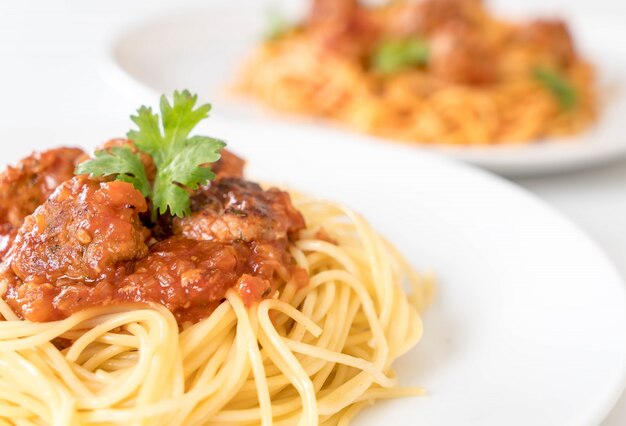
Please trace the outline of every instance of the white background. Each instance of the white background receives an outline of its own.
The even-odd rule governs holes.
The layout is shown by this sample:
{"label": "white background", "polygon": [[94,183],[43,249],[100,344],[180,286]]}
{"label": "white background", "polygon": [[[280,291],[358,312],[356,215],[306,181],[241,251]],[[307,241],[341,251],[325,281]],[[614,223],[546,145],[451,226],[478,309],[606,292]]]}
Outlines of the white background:
{"label": "white background", "polygon": [[[86,128],[92,125],[101,127],[108,121],[120,122],[120,113],[124,118],[135,106],[129,94],[121,93],[107,85],[100,74],[100,58],[111,35],[137,21],[198,0],[177,1],[121,0],[90,1],[72,0],[38,0],[22,1],[0,0],[0,150],[11,145],[12,140],[1,136],[13,134],[17,130],[27,133],[29,128]],[[519,179],[518,183],[537,194],[550,204],[567,215],[598,242],[626,278],[626,160],[600,168],[556,176]],[[553,12],[574,10],[579,13],[607,14],[626,23],[626,2],[618,0],[548,0],[541,2],[535,0],[539,10]],[[626,426],[626,396],[623,397],[602,426]],[[520,8],[528,9],[528,1],[498,0],[510,9]],[[626,144],[626,118],[623,138]],[[614,40],[618,44],[625,44],[626,40]],[[45,146],[46,140],[34,143]]]}

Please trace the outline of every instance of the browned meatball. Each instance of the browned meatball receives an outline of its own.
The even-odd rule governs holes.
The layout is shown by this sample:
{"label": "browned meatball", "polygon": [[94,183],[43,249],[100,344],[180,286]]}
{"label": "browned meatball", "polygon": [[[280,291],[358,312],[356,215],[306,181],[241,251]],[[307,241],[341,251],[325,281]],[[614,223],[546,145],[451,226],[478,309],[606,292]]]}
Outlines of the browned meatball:
{"label": "browned meatball", "polygon": [[304,218],[292,204],[288,193],[275,189],[264,190],[255,183],[237,178],[226,178],[213,182],[209,187],[200,189],[193,197],[191,203],[192,213],[189,217],[173,219],[173,233],[192,239],[224,242],[241,241],[269,241],[285,239],[304,227]]}
{"label": "browned meatball", "polygon": [[149,254],[135,264],[134,271],[119,282],[118,295],[124,300],[131,302],[148,300],[162,303],[173,312],[190,307],[190,298],[195,299],[194,304],[205,305],[222,300],[226,292],[246,270],[245,261],[250,250],[242,245],[230,245],[207,241],[199,241],[173,237],[151,246]]}
{"label": "browned meatball", "polygon": [[22,281],[36,284],[53,283],[58,286],[66,283],[95,281],[111,274],[118,263],[143,257],[147,254],[148,249],[145,242],[148,233],[139,220],[138,213],[146,211],[147,207],[144,197],[131,184],[123,182],[99,182],[83,176],[78,176],[62,184],[46,202],[36,209],[32,215],[28,216],[20,229],[6,258],[14,274]]}
{"label": "browned meatball", "polygon": [[327,51],[357,60],[362,59],[370,48],[374,45],[380,34],[381,27],[366,8],[361,7],[357,0],[313,0],[308,22],[308,32],[312,42]]}
{"label": "browned meatball", "polygon": [[496,71],[495,57],[480,36],[464,25],[459,23],[451,23],[432,35],[431,43],[429,65],[434,75],[448,82],[463,84],[485,84],[493,82],[496,77]]}
{"label": "browned meatball", "polygon": [[235,177],[239,178],[243,177],[243,171],[245,164],[244,160],[233,153],[225,149],[221,149],[221,159],[211,165],[212,170],[216,175],[216,179],[227,177]]}
{"label": "browned meatball", "polygon": [[562,20],[537,20],[532,22],[523,28],[520,33],[520,39],[524,42],[531,43],[533,47],[555,56],[562,65],[567,65],[575,61],[577,55],[575,48],[574,43],[567,26]]}
{"label": "browned meatball", "polygon": [[312,25],[331,25],[335,26],[340,25],[345,25],[352,17],[359,7],[358,0],[313,0],[309,16],[309,23]]}
{"label": "browned meatball", "polygon": [[423,1],[409,1],[404,3],[393,9],[388,19],[387,26],[387,31],[394,36],[404,37],[416,35],[429,36],[438,30],[452,22],[457,22],[467,24],[471,23],[474,19],[474,15],[482,10],[482,5],[480,0],[425,0]]}
{"label": "browned meatball", "polygon": [[15,227],[19,227],[23,222],[25,217],[31,214],[38,206],[44,202],[61,183],[73,177],[76,163],[79,158],[85,154],[82,150],[74,148],[60,148],[33,154],[23,159],[14,167],[9,166],[5,171],[0,174],[0,223],[8,223]]}

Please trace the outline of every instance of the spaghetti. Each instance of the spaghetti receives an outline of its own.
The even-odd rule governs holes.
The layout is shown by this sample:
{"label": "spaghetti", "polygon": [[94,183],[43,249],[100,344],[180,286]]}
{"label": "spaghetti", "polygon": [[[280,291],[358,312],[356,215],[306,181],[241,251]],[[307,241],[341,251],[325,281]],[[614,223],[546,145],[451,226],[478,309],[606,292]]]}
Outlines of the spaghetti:
{"label": "spaghetti", "polygon": [[525,24],[510,23],[493,17],[479,0],[450,0],[394,1],[379,7],[362,7],[356,0],[315,0],[307,21],[266,41],[255,53],[245,68],[241,81],[241,90],[277,109],[330,119],[360,131],[407,142],[479,145],[509,142],[518,143],[579,133],[586,129],[597,117],[597,97],[592,66],[578,54],[565,24],[560,21],[540,20]]}
{"label": "spaghetti", "polygon": [[[38,323],[22,321],[5,301],[0,299],[0,312],[6,321],[0,322],[0,424],[103,425],[184,425],[240,425],[347,424],[363,407],[375,399],[420,394],[420,389],[398,389],[391,363],[414,346],[423,332],[419,312],[432,298],[432,278],[416,274],[386,241],[361,217],[342,206],[294,194],[294,204],[305,216],[308,227],[287,247],[296,264],[307,271],[311,281],[305,287],[290,279],[275,294],[248,309],[237,292],[232,289],[209,317],[180,328],[171,312],[161,305],[141,306],[117,305],[95,307],[77,312],[62,320]],[[407,297],[402,287],[406,279],[412,284],[412,294]]]}

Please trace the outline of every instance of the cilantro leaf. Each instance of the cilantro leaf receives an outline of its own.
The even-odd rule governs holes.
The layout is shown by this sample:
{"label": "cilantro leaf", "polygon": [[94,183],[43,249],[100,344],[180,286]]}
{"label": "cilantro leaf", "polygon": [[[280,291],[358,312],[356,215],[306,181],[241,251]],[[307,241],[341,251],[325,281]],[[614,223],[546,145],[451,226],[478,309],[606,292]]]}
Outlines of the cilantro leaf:
{"label": "cilantro leaf", "polygon": [[173,97],[173,104],[170,104],[165,95],[161,96],[160,105],[162,129],[159,124],[159,115],[154,113],[150,107],[142,106],[137,111],[137,115],[131,116],[131,120],[138,126],[138,130],[130,130],[127,134],[128,139],[133,140],[139,149],[150,154],[157,164],[161,162],[167,161],[167,157],[178,150],[187,138],[192,129],[202,120],[207,117],[211,108],[210,104],[202,105],[194,110],[198,95],[191,95],[189,91],[185,90],[181,92],[175,91]]}
{"label": "cilantro leaf", "polygon": [[426,66],[429,56],[429,48],[427,42],[419,36],[405,39],[391,39],[382,41],[375,49],[370,61],[370,65],[374,70],[384,74],[388,74],[404,70],[415,67]]}
{"label": "cilantro leaf", "polygon": [[131,115],[131,120],[138,126],[139,130],[130,130],[127,134],[127,138],[133,141],[137,147],[139,149],[151,155],[156,161],[160,151],[163,141],[159,125],[159,119],[158,115],[153,113],[151,107],[141,106],[137,111],[137,115]]}
{"label": "cilantro leaf", "polygon": [[172,181],[177,182],[191,189],[195,189],[202,183],[215,178],[214,174],[209,167],[203,167],[203,165],[217,161],[220,157],[219,151],[225,146],[225,143],[219,140],[203,136],[196,136],[189,139],[184,147],[176,155],[171,164],[177,166],[171,170],[171,175]]}
{"label": "cilantro leaf", "polygon": [[168,150],[168,155],[175,155],[176,151],[182,148],[192,129],[202,120],[208,117],[208,114],[211,108],[210,104],[201,105],[194,111],[194,107],[197,101],[197,95],[192,95],[186,90],[182,92],[175,91],[173,98],[173,105],[171,105],[165,96],[161,97],[160,105],[163,128],[165,133],[163,140],[164,144],[163,148]]}
{"label": "cilantro leaf", "polygon": [[114,147],[107,151],[96,151],[94,158],[81,163],[76,167],[76,174],[88,174],[92,176],[115,176],[115,180],[124,181],[130,183],[146,197],[150,196],[151,192],[150,184],[146,175],[145,168],[139,157],[127,147]]}
{"label": "cilantro leaf", "polygon": [[174,92],[172,102],[162,95],[160,102],[160,118],[150,107],[142,106],[130,118],[138,127],[127,132],[127,136],[140,151],[150,154],[156,167],[156,174],[152,183],[147,179],[145,168],[139,157],[127,148],[114,148],[109,151],[97,151],[94,158],[82,164],[77,168],[76,173],[88,173],[94,176],[112,176],[131,183],[151,200],[152,219],[156,220],[157,215],[169,212],[173,215],[181,217],[190,213],[190,191],[195,189],[216,177],[208,165],[220,159],[220,151],[226,145],[223,141],[205,136],[189,136],[198,123],[207,117],[211,108],[210,104],[196,106],[197,96],[185,90]]}
{"label": "cilantro leaf", "polygon": [[215,178],[215,174],[205,165],[219,160],[220,156],[219,152],[225,146],[224,142],[213,138],[201,136],[196,136],[187,140],[167,165],[158,171],[154,187],[155,196],[153,200],[155,211],[163,213],[170,209],[171,214],[182,217],[190,213],[189,196],[183,189],[186,197],[180,192],[183,188],[196,189],[202,184]]}
{"label": "cilantro leaf", "polygon": [[534,78],[547,90],[552,93],[561,108],[566,111],[572,110],[578,102],[578,95],[575,88],[573,86],[564,76],[557,71],[542,67],[534,68],[533,74]]}
{"label": "cilantro leaf", "polygon": [[190,200],[189,193],[183,188],[172,182],[167,182],[166,177],[162,176],[157,176],[154,187],[154,195],[152,199],[153,206],[152,209],[152,218],[155,219],[158,214],[163,214],[169,211],[172,216],[183,217],[189,213]]}

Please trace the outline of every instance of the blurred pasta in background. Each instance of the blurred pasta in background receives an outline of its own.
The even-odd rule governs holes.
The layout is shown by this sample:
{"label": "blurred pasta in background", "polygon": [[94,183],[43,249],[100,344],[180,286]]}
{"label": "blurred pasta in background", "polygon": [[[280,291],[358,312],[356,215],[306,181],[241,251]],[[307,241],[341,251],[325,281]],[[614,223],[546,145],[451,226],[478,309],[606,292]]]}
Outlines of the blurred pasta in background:
{"label": "blurred pasta in background", "polygon": [[296,25],[277,25],[247,63],[240,83],[243,91],[280,110],[332,119],[360,131],[402,141],[468,145],[525,142],[580,133],[592,123],[599,112],[593,68],[578,52],[567,25],[561,20],[538,20],[522,23],[507,22],[492,16],[481,0],[451,0],[393,1],[374,7],[362,5],[356,0],[313,0],[309,14],[305,21]]}

